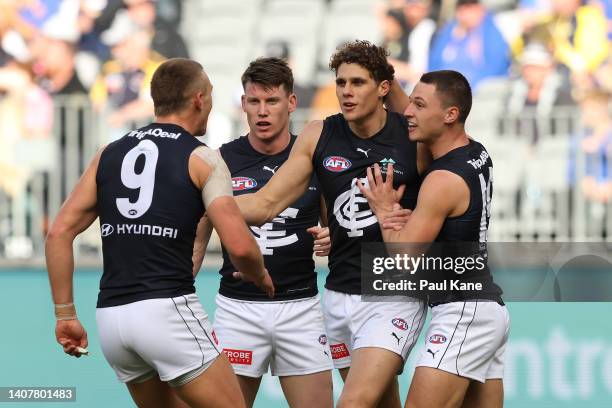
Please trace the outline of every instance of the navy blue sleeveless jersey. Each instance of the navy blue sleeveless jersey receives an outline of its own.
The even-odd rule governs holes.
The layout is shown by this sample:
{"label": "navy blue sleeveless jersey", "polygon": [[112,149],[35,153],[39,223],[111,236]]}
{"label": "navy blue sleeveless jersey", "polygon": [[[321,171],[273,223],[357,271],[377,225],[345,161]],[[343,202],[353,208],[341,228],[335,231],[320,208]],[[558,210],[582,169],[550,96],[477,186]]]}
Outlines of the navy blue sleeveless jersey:
{"label": "navy blue sleeveless jersey", "polygon": [[[231,263],[224,247],[223,250],[223,265],[220,271],[222,276],[219,293],[230,298],[243,300],[272,301],[297,299],[315,296],[318,292],[313,257],[313,236],[305,230],[318,224],[320,213],[320,189],[316,176],[313,175],[305,193],[271,222],[251,229],[264,257],[264,262],[275,285],[275,297],[271,299],[252,283],[235,279],[231,275],[236,269]],[[289,145],[280,153],[273,155],[267,155],[257,152],[251,145],[246,135],[221,146],[220,151],[231,172],[234,196],[256,192],[268,182],[275,172],[287,159],[296,137],[292,135]]]}
{"label": "navy blue sleeveless jersey", "polygon": [[184,129],[175,125],[154,123],[129,133],[106,147],[101,155],[96,177],[98,209],[100,219],[103,250],[104,266],[97,306],[104,307],[120,305],[146,299],[181,296],[195,292],[192,261],[193,247],[197,225],[204,212],[201,191],[192,183],[188,168],[189,158],[194,149],[204,145]]}
{"label": "navy blue sleeveless jersey", "polygon": [[341,113],[325,118],[321,135],[313,156],[314,170],[318,177],[326,201],[332,245],[329,260],[330,271],[326,283],[326,288],[343,293],[354,294],[361,294],[361,244],[366,243],[383,241],[378,221],[371,211],[367,201],[356,184],[357,178],[367,184],[366,169],[378,163],[385,173],[387,164],[391,163],[394,167],[394,187],[405,184],[407,188],[400,204],[405,208],[413,209],[416,203],[420,182],[417,166],[417,151],[416,142],[409,141],[407,122],[402,115],[388,111],[385,125],[379,132],[367,139],[360,138],[352,132]]}
{"label": "navy blue sleeveless jersey", "polygon": [[[492,177],[493,163],[488,153],[482,144],[471,139],[467,145],[454,149],[443,156],[433,161],[427,170],[426,175],[437,170],[443,170],[451,172],[461,177],[467,185],[470,191],[470,203],[465,213],[459,216],[449,217],[445,220],[436,239],[439,244],[437,249],[444,252],[443,256],[457,257],[480,256],[486,260],[487,256],[487,234],[489,222],[492,191]],[[483,289],[479,291],[447,292],[432,292],[429,296],[429,303],[443,303],[451,301],[482,299],[501,301],[501,290],[493,281],[489,268],[485,264],[484,268],[473,268],[460,274],[450,270],[437,271],[437,278],[448,282],[452,280],[469,283],[481,283]]]}

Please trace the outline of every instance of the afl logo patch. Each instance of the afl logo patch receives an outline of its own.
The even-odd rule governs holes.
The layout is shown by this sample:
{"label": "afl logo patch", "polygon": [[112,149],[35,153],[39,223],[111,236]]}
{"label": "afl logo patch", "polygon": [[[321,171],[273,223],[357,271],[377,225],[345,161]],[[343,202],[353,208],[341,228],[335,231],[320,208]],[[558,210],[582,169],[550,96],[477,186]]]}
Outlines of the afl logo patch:
{"label": "afl logo patch", "polygon": [[236,177],[232,178],[232,185],[233,191],[239,191],[251,189],[257,186],[257,182],[254,179],[246,177]]}
{"label": "afl logo patch", "polygon": [[319,336],[318,340],[321,345],[326,345],[327,343],[327,336],[324,334],[323,334]]}
{"label": "afl logo patch", "polygon": [[440,334],[434,334],[429,338],[429,342],[433,344],[442,344],[446,342],[447,341],[446,337]]}
{"label": "afl logo patch", "polygon": [[352,164],[349,160],[343,157],[339,156],[328,156],[323,160],[323,164],[324,168],[330,171],[335,172],[341,172],[346,170],[350,168]]}
{"label": "afl logo patch", "polygon": [[392,320],[392,324],[396,327],[402,330],[406,330],[408,329],[408,325],[406,321],[403,319],[399,318],[395,318]]}
{"label": "afl logo patch", "polygon": [[108,236],[114,232],[114,228],[112,225],[108,224],[102,224],[101,227],[101,236],[104,237]]}

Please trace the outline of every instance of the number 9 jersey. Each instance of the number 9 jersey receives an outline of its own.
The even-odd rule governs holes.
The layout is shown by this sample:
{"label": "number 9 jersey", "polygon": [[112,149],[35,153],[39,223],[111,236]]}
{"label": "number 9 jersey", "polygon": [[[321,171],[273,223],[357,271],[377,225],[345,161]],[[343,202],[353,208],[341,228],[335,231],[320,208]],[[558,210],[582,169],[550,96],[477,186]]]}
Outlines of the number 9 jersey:
{"label": "number 9 jersey", "polygon": [[197,225],[205,211],[200,190],[195,186],[190,178],[188,164],[191,153],[203,144],[183,128],[176,125],[155,123],[131,132],[106,147],[101,155],[96,176],[98,212],[100,218],[104,265],[97,307],[110,307],[147,299],[173,297],[195,293],[192,261],[193,247]]}

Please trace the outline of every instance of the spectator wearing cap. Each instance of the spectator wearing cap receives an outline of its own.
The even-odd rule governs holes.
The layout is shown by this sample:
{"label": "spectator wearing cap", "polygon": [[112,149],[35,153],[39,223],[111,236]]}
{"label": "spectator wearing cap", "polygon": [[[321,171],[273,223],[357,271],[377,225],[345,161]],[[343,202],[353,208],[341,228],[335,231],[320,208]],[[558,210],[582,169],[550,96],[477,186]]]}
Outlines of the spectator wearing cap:
{"label": "spectator wearing cap", "polygon": [[563,106],[573,106],[574,104],[571,94],[571,89],[568,83],[564,81],[564,77],[556,70],[557,66],[551,53],[542,43],[532,43],[527,45],[518,62],[518,68],[521,76],[512,81],[507,107],[507,113],[510,118],[516,118],[518,129],[515,133],[528,138],[535,144],[541,136],[555,132],[551,116],[555,107]]}
{"label": "spectator wearing cap", "polygon": [[150,48],[151,44],[152,33],[136,24],[125,10],[118,12],[113,23],[109,29],[102,34],[102,41],[110,47],[113,58],[102,66],[101,73],[95,82],[91,90],[90,95],[96,109],[105,113],[110,126],[116,130],[113,134],[113,138],[118,137],[136,122],[149,118],[153,113],[153,104],[150,96],[149,87],[154,72],[164,59]]}
{"label": "spectator wearing cap", "polygon": [[491,13],[477,0],[458,0],[454,19],[444,26],[435,36],[431,47],[429,63],[429,70],[453,69],[462,73],[468,80],[473,88],[477,88],[479,83],[486,78],[508,76],[508,69],[510,65],[510,49]]}

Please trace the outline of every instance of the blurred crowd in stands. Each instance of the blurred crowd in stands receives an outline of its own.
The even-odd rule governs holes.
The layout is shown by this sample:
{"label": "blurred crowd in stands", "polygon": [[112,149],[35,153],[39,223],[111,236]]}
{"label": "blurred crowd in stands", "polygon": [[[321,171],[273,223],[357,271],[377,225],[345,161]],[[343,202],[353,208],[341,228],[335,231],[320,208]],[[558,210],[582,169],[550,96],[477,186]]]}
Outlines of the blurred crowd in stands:
{"label": "blurred crowd in stands", "polygon": [[[378,21],[379,43],[387,48],[398,79],[408,93],[425,70],[454,69],[464,73],[476,94],[503,82],[503,114],[515,117],[518,135],[536,145],[551,129],[541,130],[540,121],[565,108],[572,109],[581,125],[575,127],[571,141],[572,156],[578,151],[587,154],[586,177],[577,181],[574,161],[569,160],[569,182],[579,187],[590,200],[605,203],[612,201],[612,125],[610,105],[612,90],[612,0],[372,0],[369,13]],[[197,36],[183,39],[181,33],[196,32],[206,24],[206,16],[198,16],[188,29],[181,24],[187,3],[222,2],[226,0],[24,0],[0,0],[0,190],[10,196],[21,190],[29,176],[14,148],[22,140],[33,141],[55,138],[63,147],[69,142],[63,135],[63,129],[71,125],[65,116],[58,122],[57,107],[62,98],[80,97],[87,100],[104,121],[107,140],[98,143],[114,140],[135,124],[151,118],[153,105],[147,87],[152,73],[165,58],[188,57],[196,45]],[[295,80],[298,105],[308,111],[308,119],[321,118],[338,111],[334,82],[327,76],[314,76],[309,80]],[[290,42],[279,38],[260,45],[266,55],[286,58],[291,64],[293,51]],[[265,15],[268,3],[282,0],[257,0],[261,5],[261,15]],[[348,0],[311,0],[328,8],[335,2]],[[314,61],[318,73],[329,70]],[[71,187],[64,186],[62,195]]]}

